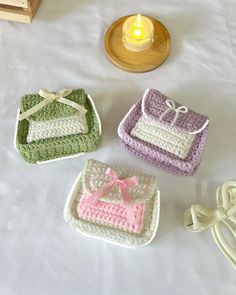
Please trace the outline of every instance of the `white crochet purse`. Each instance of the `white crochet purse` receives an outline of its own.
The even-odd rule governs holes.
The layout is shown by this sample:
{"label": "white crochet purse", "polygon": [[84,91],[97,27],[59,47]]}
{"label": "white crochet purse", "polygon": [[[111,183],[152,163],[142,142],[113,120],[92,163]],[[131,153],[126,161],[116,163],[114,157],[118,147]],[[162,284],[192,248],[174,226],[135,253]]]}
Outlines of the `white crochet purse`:
{"label": "white crochet purse", "polygon": [[151,242],[155,236],[158,225],[159,217],[159,193],[157,181],[155,177],[148,175],[134,172],[124,167],[112,166],[93,160],[89,160],[86,164],[82,172],[77,179],[69,196],[64,209],[64,218],[71,226],[80,232],[95,238],[101,239],[121,245],[131,247],[143,246]]}

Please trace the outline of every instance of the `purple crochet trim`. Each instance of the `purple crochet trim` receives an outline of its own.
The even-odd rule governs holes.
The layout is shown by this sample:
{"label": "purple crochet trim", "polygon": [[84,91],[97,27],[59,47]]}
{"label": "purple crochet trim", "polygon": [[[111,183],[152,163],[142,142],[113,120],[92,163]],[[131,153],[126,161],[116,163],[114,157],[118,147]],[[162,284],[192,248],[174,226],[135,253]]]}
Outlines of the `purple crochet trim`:
{"label": "purple crochet trim", "polygon": [[[196,134],[196,135],[186,158],[182,159],[175,155],[160,148],[131,135],[131,131],[139,119],[142,115],[142,98],[141,98],[120,126],[119,131],[122,145],[129,151],[149,162],[150,162],[158,167],[174,174],[183,175],[194,175],[200,164],[202,154],[207,137],[208,132],[207,127],[202,131]],[[208,120],[206,116],[198,114],[196,112],[189,110],[187,114],[180,114],[174,126],[177,129],[183,131],[200,129],[206,122]],[[155,119],[158,120],[159,116],[164,112],[166,108],[163,108],[163,99],[169,99],[156,90],[149,90],[144,102],[144,112],[149,113],[151,117],[155,114]],[[173,117],[173,112],[169,112],[165,117],[166,117],[165,125],[172,121]],[[194,122],[188,113],[192,114],[195,119]],[[162,108],[160,112],[159,107],[160,100]],[[155,96],[158,99],[154,105],[154,100]],[[177,108],[180,105],[176,103]],[[150,107],[153,106],[153,109]]]}

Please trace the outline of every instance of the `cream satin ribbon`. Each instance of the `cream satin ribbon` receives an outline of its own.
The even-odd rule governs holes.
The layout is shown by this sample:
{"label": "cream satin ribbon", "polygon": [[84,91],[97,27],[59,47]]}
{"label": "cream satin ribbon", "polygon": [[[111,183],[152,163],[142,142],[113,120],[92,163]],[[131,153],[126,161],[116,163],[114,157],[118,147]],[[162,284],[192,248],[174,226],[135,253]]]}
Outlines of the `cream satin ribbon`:
{"label": "cream satin ribbon", "polygon": [[166,104],[169,108],[166,109],[161,115],[159,119],[162,120],[165,116],[165,115],[171,111],[175,111],[175,115],[171,123],[171,125],[175,125],[174,124],[176,121],[179,115],[179,113],[186,113],[188,112],[188,108],[185,106],[178,106],[180,107],[176,108],[175,102],[169,99],[168,98],[165,102]]}
{"label": "cream satin ribbon", "polygon": [[186,210],[184,214],[184,224],[187,229],[192,232],[199,232],[211,228],[212,234],[215,241],[223,253],[226,257],[233,265],[236,269],[236,247],[234,248],[227,241],[222,231],[222,225],[223,223],[232,235],[236,245],[236,181],[227,181],[221,186],[217,190],[216,195],[216,199],[217,207],[215,210],[207,209],[199,205],[192,205],[191,208]]}
{"label": "cream satin ribbon", "polygon": [[45,99],[30,109],[21,114],[20,113],[19,119],[20,121],[27,118],[40,110],[47,105],[53,102],[53,101],[57,101],[64,104],[68,105],[78,110],[81,114],[85,114],[87,111],[84,107],[75,102],[65,98],[67,96],[72,93],[73,89],[65,89],[61,90],[56,93],[50,92],[46,89],[42,89],[39,91],[39,95]]}

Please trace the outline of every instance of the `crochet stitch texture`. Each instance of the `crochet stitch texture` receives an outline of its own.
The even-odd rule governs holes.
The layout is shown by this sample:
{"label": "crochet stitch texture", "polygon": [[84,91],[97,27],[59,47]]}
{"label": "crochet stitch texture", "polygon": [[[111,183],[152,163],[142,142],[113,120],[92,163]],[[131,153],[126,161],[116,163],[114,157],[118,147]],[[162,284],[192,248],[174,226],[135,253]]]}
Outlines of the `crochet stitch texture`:
{"label": "crochet stitch texture", "polygon": [[[78,153],[92,151],[96,149],[100,145],[101,137],[100,122],[92,103],[83,89],[76,89],[66,98],[84,106],[87,110],[86,117],[88,133],[84,134],[76,133],[78,134],[69,134],[65,136],[41,139],[30,142],[27,141],[30,125],[37,123],[42,124],[57,119],[61,119],[72,116],[76,111],[73,107],[54,101],[46,106],[42,109],[28,118],[18,122],[16,136],[16,146],[25,161],[32,163],[41,162],[58,158],[70,156]],[[44,99],[39,94],[33,94],[31,95],[27,95],[22,97],[20,105],[20,111],[24,112],[31,108]]]}
{"label": "crochet stitch texture", "polygon": [[131,135],[135,136],[142,140],[159,147],[183,159],[186,157],[194,138],[194,134],[187,134],[183,132],[177,132],[174,128],[162,126],[161,124],[145,116],[141,116],[140,120],[136,123],[135,127],[131,131]]}
{"label": "crochet stitch texture", "polygon": [[[197,113],[190,109],[183,113],[179,113],[173,125],[172,123],[181,104],[173,102],[175,105],[175,109],[168,109],[166,102],[170,99],[155,89],[151,89],[146,91],[144,96],[137,102],[121,122],[118,129],[118,133],[121,140],[121,144],[129,151],[160,168],[172,173],[182,175],[193,175],[197,170],[199,166],[203,150],[207,137],[207,133],[208,118],[204,115]],[[161,120],[160,118],[165,111],[165,115]]]}
{"label": "crochet stitch texture", "polygon": [[51,138],[55,138],[70,135],[82,133],[83,134],[88,133],[88,128],[87,124],[86,115],[82,115],[78,112],[74,112],[76,113],[66,117],[60,118],[44,121],[35,121],[37,122],[31,121],[29,123],[29,130],[27,138],[28,143],[42,139]]}
{"label": "crochet stitch texture", "polygon": [[[88,160],[82,172],[76,181],[65,205],[64,214],[65,221],[69,223],[74,228],[80,232],[95,238],[103,239],[120,245],[132,247],[143,246],[149,243],[155,237],[159,219],[159,192],[156,178],[152,176],[135,172],[122,166],[110,166],[104,163],[94,160]],[[121,193],[117,187],[113,188],[109,193],[105,194],[94,204],[88,208],[84,206],[86,199],[90,198],[91,194],[96,191],[109,181],[109,177],[105,173],[108,167],[113,169],[119,175],[119,179],[123,179],[134,175],[139,178],[138,185],[127,189],[130,196],[134,205],[132,205],[135,218],[135,223],[131,224],[128,219],[124,203],[121,197]]]}

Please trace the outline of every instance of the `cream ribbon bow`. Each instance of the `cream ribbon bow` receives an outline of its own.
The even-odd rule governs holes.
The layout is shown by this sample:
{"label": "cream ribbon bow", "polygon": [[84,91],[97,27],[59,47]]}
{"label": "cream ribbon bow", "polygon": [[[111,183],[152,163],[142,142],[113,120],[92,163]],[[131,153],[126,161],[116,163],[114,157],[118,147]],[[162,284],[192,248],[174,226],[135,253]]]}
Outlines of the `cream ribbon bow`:
{"label": "cream ribbon bow", "polygon": [[53,102],[53,101],[57,101],[64,104],[68,105],[78,110],[80,113],[85,114],[87,111],[84,107],[75,102],[65,98],[67,96],[72,93],[73,89],[63,89],[59,91],[56,93],[50,92],[46,89],[42,89],[39,91],[39,95],[45,99],[30,109],[21,114],[20,113],[19,119],[20,121],[27,118],[35,113],[47,105]]}
{"label": "cream ribbon bow", "polygon": [[175,115],[171,123],[171,125],[175,125],[174,124],[176,121],[179,115],[179,113],[186,113],[188,112],[188,108],[185,106],[178,106],[180,107],[176,108],[175,102],[169,99],[168,98],[165,102],[166,104],[169,108],[166,109],[161,115],[159,119],[162,120],[165,116],[165,115],[171,111],[175,111]]}
{"label": "cream ribbon bow", "polygon": [[228,181],[218,188],[216,194],[216,198],[217,208],[214,210],[207,209],[199,205],[192,205],[191,208],[186,210],[184,214],[184,224],[187,229],[192,232],[199,232],[211,228],[212,234],[215,241],[223,253],[226,257],[233,265],[236,269],[236,246],[234,249],[231,244],[227,242],[222,231],[222,224],[224,224],[232,235],[234,239],[234,242],[236,242],[236,181]]}

